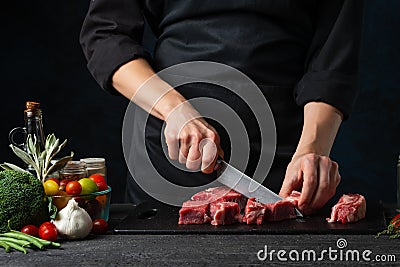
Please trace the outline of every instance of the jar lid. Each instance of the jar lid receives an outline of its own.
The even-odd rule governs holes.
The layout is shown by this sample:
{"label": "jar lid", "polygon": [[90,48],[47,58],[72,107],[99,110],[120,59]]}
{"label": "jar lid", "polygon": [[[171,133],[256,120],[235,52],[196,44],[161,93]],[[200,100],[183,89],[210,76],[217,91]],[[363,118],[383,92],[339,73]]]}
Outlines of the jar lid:
{"label": "jar lid", "polygon": [[87,164],[96,164],[105,163],[105,158],[82,158],[84,159],[79,159],[82,161],[86,163]]}
{"label": "jar lid", "polygon": [[64,167],[64,169],[69,169],[82,168],[86,168],[86,166],[85,162],[81,161],[68,161]]}

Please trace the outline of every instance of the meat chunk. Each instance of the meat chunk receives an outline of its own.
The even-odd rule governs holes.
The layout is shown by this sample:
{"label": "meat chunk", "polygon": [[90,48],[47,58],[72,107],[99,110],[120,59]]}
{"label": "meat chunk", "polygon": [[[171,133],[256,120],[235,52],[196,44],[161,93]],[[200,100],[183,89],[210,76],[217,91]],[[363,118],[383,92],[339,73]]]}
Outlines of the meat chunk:
{"label": "meat chunk", "polygon": [[232,202],[214,202],[210,204],[210,215],[212,219],[211,224],[214,225],[223,225],[232,224],[237,222],[241,222],[242,217],[240,211],[240,209],[238,203]]}
{"label": "meat chunk", "polygon": [[210,203],[213,202],[233,202],[238,203],[239,207],[240,211],[241,210],[245,207],[247,200],[247,198],[241,194],[227,187],[223,186],[221,187],[217,187],[209,188],[203,191],[197,193],[191,197],[191,200],[200,201],[206,201]]}
{"label": "meat chunk", "polygon": [[264,221],[279,221],[296,218],[297,216],[295,210],[296,206],[292,200],[288,200],[284,199],[275,203],[267,204],[265,204]]}
{"label": "meat chunk", "polygon": [[246,205],[245,210],[245,212],[242,221],[247,224],[253,224],[257,223],[258,225],[262,224],[265,211],[265,205],[258,202],[256,202],[255,198],[249,198]]}
{"label": "meat chunk", "polygon": [[255,198],[248,199],[247,204],[245,208],[245,213],[243,217],[243,222],[247,224],[253,224],[257,223],[259,225],[266,221],[279,221],[296,218],[296,214],[295,209],[297,206],[298,198],[300,197],[300,193],[294,190],[291,195],[285,199],[277,202],[268,204],[264,204],[256,202]]}
{"label": "meat chunk", "polygon": [[331,216],[326,219],[329,223],[336,222],[341,222],[342,224],[356,222],[364,218],[366,214],[366,201],[363,195],[357,194],[344,194],[339,200],[337,204],[332,207]]}
{"label": "meat chunk", "polygon": [[179,212],[179,219],[178,224],[202,224],[210,222],[211,220],[210,216],[208,215],[209,209],[209,204],[208,202],[200,201],[187,201],[183,203],[182,207]]}

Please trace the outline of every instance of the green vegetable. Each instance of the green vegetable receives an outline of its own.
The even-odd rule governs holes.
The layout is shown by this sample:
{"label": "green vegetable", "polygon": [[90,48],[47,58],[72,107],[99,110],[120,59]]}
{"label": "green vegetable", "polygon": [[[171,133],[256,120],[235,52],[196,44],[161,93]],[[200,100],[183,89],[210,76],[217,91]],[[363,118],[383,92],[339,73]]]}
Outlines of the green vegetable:
{"label": "green vegetable", "polygon": [[38,226],[42,223],[49,220],[48,205],[43,186],[41,182],[30,173],[26,172],[11,170],[0,171],[0,233],[8,232],[11,229],[20,229],[24,226],[30,224]]}
{"label": "green vegetable", "polygon": [[0,237],[0,241],[7,242],[8,244],[13,243],[14,243],[21,246],[27,246],[31,244],[29,241],[18,239],[10,237]]}
{"label": "green vegetable", "polygon": [[17,243],[8,241],[1,241],[1,240],[0,238],[0,242],[2,242],[6,244],[7,247],[8,245],[8,249],[5,247],[6,252],[9,252],[10,251],[10,247],[22,252],[25,254],[27,254],[27,250],[22,246]]}
{"label": "green vegetable", "polygon": [[8,232],[0,234],[0,240],[2,236],[3,237],[8,237],[27,241],[35,246],[40,249],[43,250],[45,246],[44,245],[43,243],[29,235],[25,234],[24,233],[15,231],[16,232]]}
{"label": "green vegetable", "polygon": [[[10,143],[11,148],[16,155],[27,164],[32,166],[35,170],[37,178],[43,183],[49,174],[58,170],[65,166],[66,163],[72,159],[73,153],[71,152],[70,156],[66,156],[60,159],[53,164],[51,162],[55,155],[59,153],[62,148],[66,145],[67,140],[60,144],[60,140],[56,138],[54,134],[48,135],[45,142],[45,147],[43,151],[41,151],[39,143],[37,141],[36,137],[29,134],[26,141],[26,146],[27,152]],[[22,170],[17,166],[9,163],[5,163],[0,166],[5,169]]]}
{"label": "green vegetable", "polygon": [[26,254],[28,252],[24,247],[34,248],[38,248],[43,251],[47,247],[51,247],[58,248],[62,245],[60,243],[48,241],[14,230],[10,230],[9,232],[1,233],[0,236],[0,245],[4,248],[6,252],[10,252],[12,247],[13,248]]}
{"label": "green vegetable", "polygon": [[10,252],[10,247],[11,249],[10,245],[9,245],[5,242],[4,241],[0,241],[0,246],[4,247],[6,253],[7,251],[7,253]]}

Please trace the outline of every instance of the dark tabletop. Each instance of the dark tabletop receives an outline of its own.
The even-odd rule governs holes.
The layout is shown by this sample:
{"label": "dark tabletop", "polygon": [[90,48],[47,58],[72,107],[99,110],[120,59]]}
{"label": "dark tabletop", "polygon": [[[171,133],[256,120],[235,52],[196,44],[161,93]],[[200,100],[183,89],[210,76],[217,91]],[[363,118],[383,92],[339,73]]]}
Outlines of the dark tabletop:
{"label": "dark tabletop", "polygon": [[[113,234],[111,230],[107,235],[92,236],[86,240],[74,241],[61,241],[62,249],[47,249],[43,251],[37,251],[29,250],[27,255],[17,252],[6,253],[1,248],[0,253],[0,266],[161,266],[218,266],[233,265],[237,266],[250,265],[267,265],[274,264],[284,266],[288,264],[315,266],[322,263],[328,266],[334,265],[379,264],[387,266],[400,266],[400,239],[392,240],[385,236],[377,238],[372,234],[364,235],[331,235],[308,234],[274,235],[259,235],[255,234],[247,235],[209,235],[205,234],[165,235],[144,234],[126,235]],[[130,204],[115,204],[111,206],[110,217],[110,224],[111,228],[118,224],[134,208]],[[386,214],[389,218],[394,212],[388,209]],[[268,253],[265,259],[265,249]]]}

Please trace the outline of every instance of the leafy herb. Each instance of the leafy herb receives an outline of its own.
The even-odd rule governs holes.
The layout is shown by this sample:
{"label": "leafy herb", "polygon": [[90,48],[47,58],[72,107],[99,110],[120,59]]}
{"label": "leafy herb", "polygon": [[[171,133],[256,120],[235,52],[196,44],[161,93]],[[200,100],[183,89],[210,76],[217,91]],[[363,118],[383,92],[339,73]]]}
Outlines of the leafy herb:
{"label": "leafy herb", "polygon": [[[36,137],[29,134],[26,141],[26,147],[27,151],[25,151],[12,144],[10,146],[14,153],[22,160],[27,164],[32,166],[36,173],[36,177],[43,183],[48,175],[53,172],[57,171],[65,166],[67,162],[71,160],[73,156],[73,152],[68,156],[63,157],[57,161],[52,165],[51,161],[54,157],[66,144],[67,140],[65,140],[60,145],[60,140],[56,138],[54,134],[47,135],[44,151],[41,151],[39,143],[37,141]],[[5,169],[10,169],[17,170],[21,171],[22,169],[17,166],[10,163],[5,163],[0,165],[2,167]]]}

